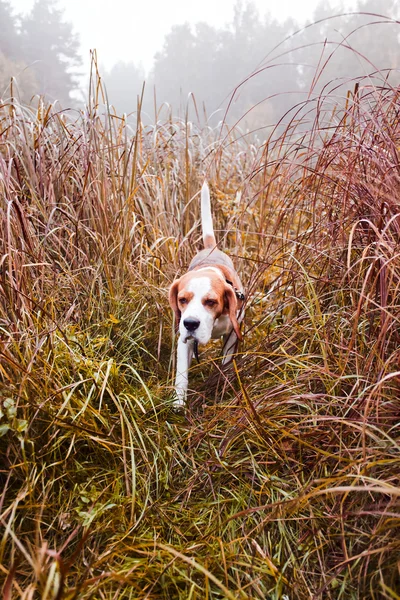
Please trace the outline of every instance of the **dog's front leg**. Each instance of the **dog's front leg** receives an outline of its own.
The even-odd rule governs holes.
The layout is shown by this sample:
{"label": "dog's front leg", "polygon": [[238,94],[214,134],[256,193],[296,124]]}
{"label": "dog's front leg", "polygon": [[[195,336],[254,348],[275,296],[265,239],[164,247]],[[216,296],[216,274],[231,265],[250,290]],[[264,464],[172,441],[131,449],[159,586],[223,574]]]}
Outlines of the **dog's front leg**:
{"label": "dog's front leg", "polygon": [[222,365],[224,366],[230,363],[234,357],[237,350],[238,343],[238,339],[236,334],[233,329],[230,333],[223,336],[223,356]]}
{"label": "dog's front leg", "polygon": [[[223,335],[223,356],[222,365],[224,366],[230,363],[233,359],[237,351],[238,345],[238,338],[233,328],[230,333]],[[239,324],[243,321],[244,315],[243,309],[241,310],[237,318]]]}
{"label": "dog's front leg", "polygon": [[193,340],[188,340],[187,342],[183,342],[179,337],[177,351],[177,365],[176,370],[175,391],[176,397],[174,401],[174,407],[180,407],[185,405],[188,386],[188,372],[193,356]]}

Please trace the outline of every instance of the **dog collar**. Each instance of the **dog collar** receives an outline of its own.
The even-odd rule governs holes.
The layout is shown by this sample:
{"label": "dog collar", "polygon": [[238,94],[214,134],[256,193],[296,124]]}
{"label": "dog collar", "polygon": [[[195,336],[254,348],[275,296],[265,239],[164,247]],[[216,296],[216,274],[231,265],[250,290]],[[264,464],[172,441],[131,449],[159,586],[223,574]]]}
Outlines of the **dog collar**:
{"label": "dog collar", "polygon": [[233,282],[229,281],[231,280],[226,279],[226,281],[233,289],[238,300],[243,301],[245,300],[245,295],[240,291],[236,288],[234,287]]}

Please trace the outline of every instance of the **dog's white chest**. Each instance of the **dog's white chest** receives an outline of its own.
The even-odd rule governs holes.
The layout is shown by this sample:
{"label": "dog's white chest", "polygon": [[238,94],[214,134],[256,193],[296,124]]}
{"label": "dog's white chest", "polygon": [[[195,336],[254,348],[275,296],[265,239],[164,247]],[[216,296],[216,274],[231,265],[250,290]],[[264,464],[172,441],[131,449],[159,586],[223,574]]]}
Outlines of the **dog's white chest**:
{"label": "dog's white chest", "polygon": [[213,329],[212,330],[212,339],[216,339],[228,333],[232,330],[232,324],[230,319],[228,315],[222,315],[217,319],[215,320]]}

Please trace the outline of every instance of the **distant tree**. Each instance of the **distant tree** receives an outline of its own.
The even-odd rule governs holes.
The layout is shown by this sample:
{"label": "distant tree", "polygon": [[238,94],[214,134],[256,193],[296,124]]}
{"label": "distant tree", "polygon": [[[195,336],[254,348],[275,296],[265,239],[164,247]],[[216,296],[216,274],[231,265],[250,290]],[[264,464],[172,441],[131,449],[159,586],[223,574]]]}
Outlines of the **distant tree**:
{"label": "distant tree", "polygon": [[136,66],[133,62],[126,63],[121,61],[113,66],[110,71],[103,76],[106,88],[109,103],[114,106],[119,113],[124,113],[129,114],[137,110],[137,96],[141,94],[143,83],[145,79],[144,69]]}
{"label": "distant tree", "polygon": [[3,99],[8,97],[12,93],[24,101],[28,101],[36,91],[36,84],[33,72],[27,69],[23,57],[23,50],[21,46],[21,36],[18,27],[18,22],[17,18],[13,13],[9,2],[4,0],[0,0],[0,95]]}
{"label": "distant tree", "polygon": [[5,0],[0,0],[0,52],[11,61],[18,60],[22,58],[21,40],[18,34],[16,18],[13,13],[9,2]]}
{"label": "distant tree", "polygon": [[36,0],[31,12],[22,22],[23,47],[25,60],[34,71],[39,93],[45,94],[51,100],[60,100],[65,107],[71,102],[70,92],[77,87],[76,78],[76,69],[81,63],[79,52],[79,41],[77,35],[73,33],[71,24],[63,21],[63,12],[57,8],[56,0]]}
{"label": "distant tree", "polygon": [[[297,54],[299,62],[303,65],[299,72],[299,87],[305,90],[312,88],[313,94],[319,94],[325,85],[337,88],[337,95],[344,98],[348,90],[354,87],[353,79],[369,75],[366,81],[379,84],[388,76],[388,70],[393,70],[389,79],[395,86],[400,80],[397,70],[400,65],[398,50],[400,28],[398,23],[392,23],[374,15],[385,15],[393,19],[399,17],[399,5],[397,0],[359,0],[355,8],[355,12],[373,14],[348,14],[335,18],[329,18],[347,12],[342,5],[334,4],[321,0],[314,13],[312,21],[317,23],[302,32],[296,43],[299,47],[304,45]],[[383,72],[369,77],[376,69]]]}
{"label": "distant tree", "polygon": [[369,13],[387,16],[394,19],[398,18],[400,12],[400,8],[398,0],[358,0],[356,7],[356,10],[362,12],[369,12]]}
{"label": "distant tree", "polygon": [[288,44],[281,44],[296,25],[291,19],[281,24],[268,14],[261,18],[258,11],[251,2],[243,6],[238,2],[235,7],[234,19],[231,28],[226,30],[219,65],[221,73],[225,73],[224,81],[229,85],[229,91],[236,89],[231,110],[234,116],[241,117],[241,122],[246,128],[253,129],[276,122],[295,103],[292,94],[297,92],[296,70]]}
{"label": "distant tree", "polygon": [[154,81],[158,103],[166,102],[172,105],[176,111],[186,106],[187,98],[190,93],[194,94],[199,102],[203,100],[209,91],[205,83],[202,87],[202,97],[197,97],[197,84],[199,79],[203,79],[212,69],[213,60],[216,50],[215,44],[209,43],[206,53],[201,46],[201,42],[196,36],[189,24],[185,24],[173,26],[165,38],[162,50],[156,54],[153,72],[152,74]]}
{"label": "distant tree", "polygon": [[18,61],[13,61],[0,52],[0,97],[4,100],[10,97],[12,94],[24,102],[29,102],[32,97],[36,92],[37,86],[34,76],[31,70],[27,69],[23,63]]}
{"label": "distant tree", "polygon": [[[162,51],[156,55],[153,73],[158,102],[169,102],[175,110],[179,107],[185,108],[189,94],[193,92],[199,109],[204,101],[208,115],[219,109],[214,121],[222,119],[233,91],[263,64],[263,59],[287,34],[293,25],[290,21],[282,25],[268,17],[263,20],[252,3],[248,3],[244,6],[237,1],[233,23],[221,29],[217,29],[205,23],[197,23],[193,28],[188,24],[174,26],[166,37]],[[257,103],[288,87],[290,90],[296,82],[295,68],[290,72],[284,66],[259,72],[237,90],[229,112],[230,120],[238,118]],[[271,99],[266,102],[265,111],[269,118],[282,112],[284,104],[282,100]],[[246,127],[259,126],[261,111],[257,111],[257,117],[253,124],[251,117],[246,118]],[[281,62],[290,62],[290,57],[286,56]]]}
{"label": "distant tree", "polygon": [[[359,27],[358,31],[354,34],[354,44],[358,50],[369,58],[374,65],[370,67],[372,71],[375,65],[378,69],[390,69],[393,71],[391,80],[392,84],[398,85],[400,81],[399,74],[394,71],[400,68],[399,45],[400,29],[398,20],[400,16],[400,5],[398,0],[359,0],[356,6],[356,10],[365,13],[373,13],[370,15],[360,15],[360,17],[352,17],[349,22],[349,28],[352,30]],[[383,16],[384,18],[372,16],[375,14]],[[395,22],[388,22],[387,17]],[[369,24],[369,25],[361,27],[359,26]]]}

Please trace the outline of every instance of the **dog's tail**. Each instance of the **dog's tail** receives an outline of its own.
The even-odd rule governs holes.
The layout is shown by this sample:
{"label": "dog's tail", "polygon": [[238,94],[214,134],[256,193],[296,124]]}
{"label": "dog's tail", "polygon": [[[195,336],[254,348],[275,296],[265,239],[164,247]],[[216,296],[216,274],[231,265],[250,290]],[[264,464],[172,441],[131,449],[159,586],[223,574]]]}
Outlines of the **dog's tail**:
{"label": "dog's tail", "polygon": [[207,249],[211,249],[216,247],[216,241],[213,228],[211,209],[210,194],[208,185],[206,181],[205,181],[202,187],[201,192],[201,218],[203,238],[204,247]]}

